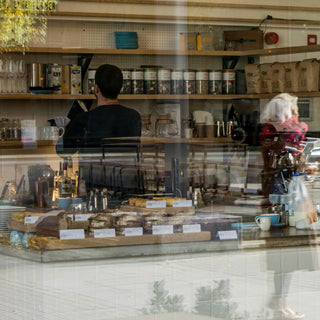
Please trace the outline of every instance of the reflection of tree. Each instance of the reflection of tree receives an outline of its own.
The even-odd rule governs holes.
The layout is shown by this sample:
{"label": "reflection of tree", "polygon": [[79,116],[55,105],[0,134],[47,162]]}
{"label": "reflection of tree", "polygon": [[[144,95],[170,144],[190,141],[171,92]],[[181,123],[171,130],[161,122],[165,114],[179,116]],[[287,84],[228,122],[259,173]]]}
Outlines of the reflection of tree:
{"label": "reflection of tree", "polygon": [[145,308],[142,309],[142,312],[145,314],[168,313],[166,312],[180,312],[184,311],[183,300],[183,295],[169,295],[168,290],[164,290],[164,280],[159,281],[155,281],[153,285],[153,296],[151,299],[151,305],[149,309]]}
{"label": "reflection of tree", "polygon": [[236,310],[238,306],[236,302],[230,302],[230,287],[229,280],[222,280],[218,281],[214,281],[216,285],[215,287],[210,286],[202,287],[198,288],[196,295],[196,304],[195,309],[196,313],[213,317],[224,319],[250,319],[249,315],[246,311],[242,314],[236,314]]}

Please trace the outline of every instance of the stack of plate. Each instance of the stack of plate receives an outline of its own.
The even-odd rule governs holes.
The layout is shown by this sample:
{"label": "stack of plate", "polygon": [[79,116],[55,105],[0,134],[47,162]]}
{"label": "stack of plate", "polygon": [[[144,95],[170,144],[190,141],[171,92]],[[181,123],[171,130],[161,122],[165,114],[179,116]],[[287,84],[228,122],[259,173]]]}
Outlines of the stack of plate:
{"label": "stack of plate", "polygon": [[137,49],[138,47],[138,36],[136,32],[115,32],[116,48],[119,49]]}
{"label": "stack of plate", "polygon": [[8,205],[0,205],[0,234],[5,235],[6,235],[10,234],[10,230],[7,227],[7,221],[12,219],[12,212],[23,211],[27,210],[26,209],[25,207],[12,206]]}

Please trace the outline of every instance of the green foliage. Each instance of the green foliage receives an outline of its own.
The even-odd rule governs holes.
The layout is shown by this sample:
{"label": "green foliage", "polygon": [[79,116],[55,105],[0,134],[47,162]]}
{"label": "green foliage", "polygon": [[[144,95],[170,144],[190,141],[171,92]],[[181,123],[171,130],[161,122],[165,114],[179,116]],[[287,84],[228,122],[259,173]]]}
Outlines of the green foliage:
{"label": "green foliage", "polygon": [[169,295],[169,291],[165,289],[164,279],[160,281],[155,281],[153,285],[153,296],[150,302],[150,309],[144,308],[141,311],[145,314],[153,314],[173,312],[182,312],[184,308],[183,305],[183,295]]}

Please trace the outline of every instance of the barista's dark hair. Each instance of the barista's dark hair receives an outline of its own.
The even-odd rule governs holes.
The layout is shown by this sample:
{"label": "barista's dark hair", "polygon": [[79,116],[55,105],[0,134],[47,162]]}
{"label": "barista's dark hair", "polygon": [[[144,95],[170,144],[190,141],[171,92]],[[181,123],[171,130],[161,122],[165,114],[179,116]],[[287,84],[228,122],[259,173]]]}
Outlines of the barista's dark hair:
{"label": "barista's dark hair", "polygon": [[119,94],[123,84],[123,78],[122,71],[117,67],[113,65],[107,64],[106,64],[99,66],[100,67],[96,70],[95,77],[95,82],[99,88],[102,94],[105,98],[112,99],[116,99],[118,95]]}

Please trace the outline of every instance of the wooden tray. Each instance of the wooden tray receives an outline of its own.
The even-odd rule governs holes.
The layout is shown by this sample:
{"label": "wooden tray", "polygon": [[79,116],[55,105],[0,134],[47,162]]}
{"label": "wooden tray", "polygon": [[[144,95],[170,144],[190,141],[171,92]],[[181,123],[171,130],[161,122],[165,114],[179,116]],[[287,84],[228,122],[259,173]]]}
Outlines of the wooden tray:
{"label": "wooden tray", "polygon": [[145,208],[132,206],[126,205],[124,205],[120,207],[121,212],[122,211],[133,212],[137,212],[137,214],[141,215],[145,215],[156,212],[164,212],[170,215],[179,215],[183,216],[184,214],[187,216],[194,215],[195,213],[195,207],[191,206],[192,207],[175,207],[155,208]]}
{"label": "wooden tray", "polygon": [[28,245],[30,249],[43,250],[52,250],[75,249],[83,248],[108,247],[138,245],[145,245],[158,244],[182,242],[189,242],[210,241],[211,237],[211,233],[206,231],[205,232],[189,233],[180,233],[165,235],[153,235],[131,236],[127,237],[121,236],[106,238],[91,238],[71,240],[66,240],[54,239],[43,237],[30,237],[28,240]]}
{"label": "wooden tray", "polygon": [[7,225],[8,229],[20,231],[27,233],[35,233],[36,231],[36,224],[24,224],[24,223],[12,220],[8,220],[7,223]]}

